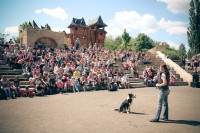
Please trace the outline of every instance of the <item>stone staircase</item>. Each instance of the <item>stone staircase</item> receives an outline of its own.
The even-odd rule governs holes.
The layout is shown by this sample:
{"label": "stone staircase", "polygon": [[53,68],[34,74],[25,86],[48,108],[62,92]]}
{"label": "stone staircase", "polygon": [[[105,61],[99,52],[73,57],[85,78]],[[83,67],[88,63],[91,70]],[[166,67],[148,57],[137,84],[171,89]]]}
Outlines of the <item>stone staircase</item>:
{"label": "stone staircase", "polygon": [[[127,74],[127,75],[129,79],[130,84],[129,88],[139,88],[146,87],[142,81],[138,78],[134,77],[134,75],[132,75],[130,70],[125,70],[124,73]],[[117,61],[113,64],[114,68],[119,69],[121,69],[123,71],[124,70],[123,63],[121,61]],[[119,89],[124,89],[124,86],[123,86]]]}
{"label": "stone staircase", "polygon": [[[164,63],[161,59],[156,60],[156,54],[150,54],[150,56],[153,62],[151,63],[153,64],[143,64],[141,59],[140,62],[138,65],[138,70],[140,76],[147,65],[147,67],[151,66],[154,66],[155,69],[158,69],[160,65]],[[136,78],[132,75],[130,70],[126,70],[125,73],[129,75],[128,76],[130,83],[130,88],[133,88],[146,87],[141,79],[137,78]],[[175,79],[175,84],[174,82],[173,86],[186,86],[189,84],[186,82],[184,82],[182,78],[181,79],[179,74],[176,74],[176,78],[178,79]],[[120,61],[116,61],[116,64],[115,62],[114,67],[118,69],[121,68],[123,70],[124,70],[123,65],[124,64]],[[123,60],[126,61],[126,60],[127,59]]]}
{"label": "stone staircase", "polygon": [[1,77],[5,75],[6,75],[12,85],[15,77],[16,76],[18,76],[19,77],[21,89],[25,89],[26,87],[30,85],[28,78],[29,77],[27,77],[23,75],[22,74],[22,69],[13,69],[7,64],[6,63],[4,60],[0,60],[0,73]]}
{"label": "stone staircase", "polygon": [[[158,69],[160,65],[164,63],[159,57],[157,61],[156,58],[156,54],[150,54],[150,56],[152,60],[153,61],[151,65],[155,67],[154,68]],[[186,82],[184,82],[182,78],[181,79],[179,74],[177,74],[175,75],[177,79],[175,79],[175,83],[171,86],[186,86],[189,84]]]}
{"label": "stone staircase", "polygon": [[[192,70],[192,67],[188,66],[187,67],[187,63],[184,70],[188,73],[192,75],[193,75],[194,71],[194,67]],[[172,61],[179,65],[181,64],[181,62],[180,64],[181,60],[174,60]],[[200,80],[200,67],[197,67],[197,69],[199,76],[199,82]]]}

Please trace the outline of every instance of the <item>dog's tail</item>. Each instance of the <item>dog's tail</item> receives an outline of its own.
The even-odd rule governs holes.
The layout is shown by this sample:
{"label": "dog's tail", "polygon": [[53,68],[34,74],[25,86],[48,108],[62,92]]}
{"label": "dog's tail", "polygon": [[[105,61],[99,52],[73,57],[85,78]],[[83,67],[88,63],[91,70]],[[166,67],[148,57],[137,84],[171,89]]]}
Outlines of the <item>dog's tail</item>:
{"label": "dog's tail", "polygon": [[111,109],[114,111],[119,111],[119,109]]}

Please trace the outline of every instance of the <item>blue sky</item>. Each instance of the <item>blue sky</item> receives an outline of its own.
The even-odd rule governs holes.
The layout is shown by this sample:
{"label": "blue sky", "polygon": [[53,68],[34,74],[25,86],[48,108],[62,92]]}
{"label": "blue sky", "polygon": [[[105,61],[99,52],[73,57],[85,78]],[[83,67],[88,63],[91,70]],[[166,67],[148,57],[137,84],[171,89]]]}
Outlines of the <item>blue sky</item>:
{"label": "blue sky", "polygon": [[78,18],[84,17],[87,24],[89,20],[95,19],[101,14],[102,19],[108,26],[105,30],[109,33],[106,35],[111,35],[115,37],[122,34],[124,28],[126,28],[130,35],[135,38],[139,33],[144,33],[153,39],[157,41],[164,41],[169,43],[172,47],[178,48],[181,43],[185,44],[188,50],[187,35],[187,29],[189,22],[189,17],[188,13],[189,5],[190,0],[103,0],[99,1],[91,0],[75,0],[71,1],[67,0],[0,0],[0,10],[1,14],[0,29],[0,33],[7,33],[11,35],[7,37],[8,40],[10,36],[17,35],[18,30],[17,29],[20,24],[26,21],[30,21],[35,20],[38,26],[43,26],[47,23],[51,26],[52,30],[59,31],[65,31],[69,32],[69,29],[66,27],[70,24],[73,17]]}

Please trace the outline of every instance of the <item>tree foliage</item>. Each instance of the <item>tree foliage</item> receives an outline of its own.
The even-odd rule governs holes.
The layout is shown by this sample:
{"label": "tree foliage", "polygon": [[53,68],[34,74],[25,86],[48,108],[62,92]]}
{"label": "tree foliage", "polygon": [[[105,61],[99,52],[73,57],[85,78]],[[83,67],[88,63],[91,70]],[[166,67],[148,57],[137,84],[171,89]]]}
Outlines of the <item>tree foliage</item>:
{"label": "tree foliage", "polygon": [[145,52],[152,48],[159,43],[157,42],[156,42],[146,35],[142,33],[137,36],[136,38],[132,38],[126,30],[127,29],[125,29],[122,35],[117,37],[114,40],[113,37],[110,35],[106,36],[104,46],[105,48],[109,48],[111,50],[116,50],[121,49],[128,50],[130,49],[134,51],[143,51]]}
{"label": "tree foliage", "polygon": [[15,36],[15,38],[13,35],[12,40],[13,38],[14,42],[19,44],[20,42],[20,37],[19,36]]}
{"label": "tree foliage", "polygon": [[31,27],[31,25],[29,25],[29,23],[25,21],[24,23],[20,24],[18,28],[19,32],[21,32],[25,30],[26,29]]}
{"label": "tree foliage", "polygon": [[126,30],[125,28],[124,31],[121,38],[122,38],[122,49],[127,49],[129,45],[131,38],[129,34]]}
{"label": "tree foliage", "polygon": [[123,37],[119,36],[115,38],[114,41],[114,50],[119,49],[120,49],[120,47],[122,44],[122,38]]}
{"label": "tree foliage", "polygon": [[178,51],[180,55],[180,56],[184,56],[185,58],[186,54],[186,49],[184,44],[182,42],[179,47]]}
{"label": "tree foliage", "polygon": [[180,60],[180,56],[181,58],[179,50],[174,49],[176,48],[171,48],[169,44],[166,42],[162,42],[162,49],[160,51],[166,55],[169,57],[167,58],[170,58],[172,60]]}
{"label": "tree foliage", "polygon": [[191,0],[190,4],[189,15],[189,20],[190,20],[188,29],[187,34],[188,38],[188,42],[191,50],[190,52],[193,52],[194,50],[194,54],[200,53],[200,0]]}
{"label": "tree foliage", "polygon": [[108,36],[106,36],[104,46],[106,48],[112,48],[114,43],[113,37],[110,35]]}
{"label": "tree foliage", "polygon": [[190,60],[193,56],[194,54],[194,51],[193,51],[190,49],[189,48],[187,55],[187,56]]}
{"label": "tree foliage", "polygon": [[155,46],[155,42],[149,37],[143,33],[142,33],[138,34],[138,35],[135,40],[134,51],[145,51],[154,47]]}

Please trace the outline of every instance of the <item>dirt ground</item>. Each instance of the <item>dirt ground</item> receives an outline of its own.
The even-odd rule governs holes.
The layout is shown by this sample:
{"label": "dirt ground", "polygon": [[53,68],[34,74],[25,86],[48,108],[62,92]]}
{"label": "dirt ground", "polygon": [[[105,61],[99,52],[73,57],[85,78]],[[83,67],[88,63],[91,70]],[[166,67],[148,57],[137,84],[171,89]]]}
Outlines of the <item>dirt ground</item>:
{"label": "dirt ground", "polygon": [[[144,88],[121,90],[116,92],[100,91],[83,92],[77,93],[59,94],[51,96],[28,98],[19,98],[15,100],[11,99],[11,100],[0,101],[0,133],[134,133],[196,133],[200,132],[200,88],[191,88],[187,86],[185,87],[171,87],[171,91],[169,97],[169,117],[170,121],[166,122],[151,123],[148,121],[154,117],[156,110],[158,90],[154,88]],[[130,92],[136,94],[137,98],[133,102],[131,109],[132,113],[128,114],[123,114],[111,110],[114,108],[118,108],[120,105]]]}

